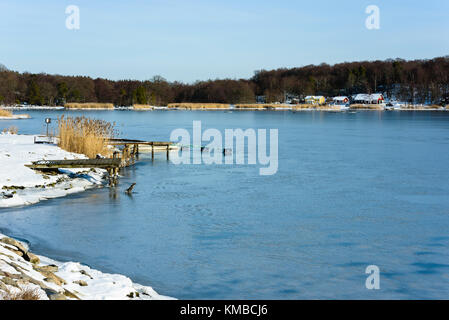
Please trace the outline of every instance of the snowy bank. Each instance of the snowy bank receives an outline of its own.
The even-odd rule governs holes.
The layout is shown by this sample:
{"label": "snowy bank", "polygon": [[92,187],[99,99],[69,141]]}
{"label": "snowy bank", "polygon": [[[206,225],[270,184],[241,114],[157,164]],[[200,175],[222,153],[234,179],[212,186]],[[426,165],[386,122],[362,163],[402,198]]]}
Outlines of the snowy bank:
{"label": "snowy bank", "polygon": [[94,169],[86,171],[86,169],[66,169],[62,170],[57,174],[45,174],[31,169],[24,166],[34,161],[45,160],[81,159],[87,158],[83,155],[67,152],[54,145],[34,143],[34,136],[30,135],[18,135],[6,133],[1,133],[0,139],[0,208],[33,204],[43,200],[59,197],[78,192],[83,191],[88,188],[102,185],[105,181],[103,178],[106,172],[101,169]]}
{"label": "snowy bank", "polygon": [[32,254],[26,244],[0,234],[0,300],[7,299],[12,295],[19,294],[28,290],[33,290],[34,296],[42,300],[158,300],[164,300],[173,298],[160,295],[150,287],[133,283],[130,279],[122,275],[103,273],[78,263],[70,262],[63,263],[45,257]]}
{"label": "snowy bank", "polygon": [[5,116],[0,116],[0,120],[13,120],[24,119],[28,119],[31,117],[27,114],[14,114],[12,115],[7,117]]}

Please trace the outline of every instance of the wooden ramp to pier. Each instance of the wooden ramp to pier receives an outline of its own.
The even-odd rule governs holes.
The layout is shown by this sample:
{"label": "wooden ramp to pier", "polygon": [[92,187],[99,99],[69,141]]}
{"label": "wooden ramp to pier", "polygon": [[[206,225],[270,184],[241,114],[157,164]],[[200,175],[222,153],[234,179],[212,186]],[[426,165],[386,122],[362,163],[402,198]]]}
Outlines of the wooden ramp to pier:
{"label": "wooden ramp to pier", "polygon": [[34,162],[33,161],[31,165],[25,165],[30,168],[39,170],[46,169],[73,168],[101,168],[105,169],[114,168],[119,168],[121,163],[121,159],[77,159],[75,160],[42,160]]}
{"label": "wooden ramp to pier", "polygon": [[34,162],[26,166],[32,169],[39,170],[56,170],[64,168],[97,168],[106,169],[108,173],[109,177],[109,183],[111,186],[116,185],[117,181],[118,171],[122,163],[122,159],[76,159],[74,160],[42,160]]}

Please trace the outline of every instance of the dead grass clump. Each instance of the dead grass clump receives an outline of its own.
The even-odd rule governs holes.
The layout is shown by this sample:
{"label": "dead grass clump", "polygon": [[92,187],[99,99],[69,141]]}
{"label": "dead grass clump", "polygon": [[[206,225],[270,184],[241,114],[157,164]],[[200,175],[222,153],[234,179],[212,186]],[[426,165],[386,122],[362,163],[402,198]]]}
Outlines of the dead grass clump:
{"label": "dead grass clump", "polygon": [[293,106],[292,105],[292,110],[310,109],[311,109],[317,106],[310,104],[298,104]]}
{"label": "dead grass clump", "polygon": [[70,109],[114,109],[114,105],[111,103],[66,103],[64,106],[65,108]]}
{"label": "dead grass clump", "polygon": [[0,116],[3,117],[11,117],[13,116],[12,112],[9,111],[4,109],[0,108]]}
{"label": "dead grass clump", "polygon": [[19,292],[15,292],[7,291],[3,293],[0,293],[0,300],[40,300],[41,298],[41,294],[37,288],[32,289],[28,288],[29,289],[24,289]]}
{"label": "dead grass clump", "polygon": [[170,103],[172,104],[168,104],[168,108],[193,109],[228,109],[230,108],[230,104],[212,103]]}
{"label": "dead grass clump", "polygon": [[149,105],[141,104],[133,104],[133,109],[138,110],[150,110],[154,109],[153,106]]}
{"label": "dead grass clump", "polygon": [[17,134],[18,132],[18,128],[15,126],[10,126],[9,128],[5,128],[1,131],[4,133]]}
{"label": "dead grass clump", "polygon": [[58,129],[59,139],[58,146],[67,151],[83,154],[90,158],[94,158],[99,154],[106,156],[110,156],[111,152],[107,147],[107,139],[113,138],[115,134],[115,125],[103,120],[92,119],[84,117],[78,117],[74,118],[61,116],[58,120]]}
{"label": "dead grass clump", "polygon": [[363,109],[378,110],[382,110],[385,108],[381,105],[375,104],[352,104],[351,106],[350,104],[350,109]]}

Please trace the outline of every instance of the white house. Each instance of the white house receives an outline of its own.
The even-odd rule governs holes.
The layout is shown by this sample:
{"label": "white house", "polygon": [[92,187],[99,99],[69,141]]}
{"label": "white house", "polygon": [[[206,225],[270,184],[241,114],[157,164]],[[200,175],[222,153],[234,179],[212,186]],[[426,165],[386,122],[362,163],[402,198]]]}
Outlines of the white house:
{"label": "white house", "polygon": [[325,102],[325,97],[323,96],[307,96],[306,98],[305,96],[305,101],[307,104],[318,105],[323,105]]}
{"label": "white house", "polygon": [[384,103],[385,100],[382,94],[380,93],[377,93],[373,94],[358,94],[354,96],[353,95],[353,100],[355,103],[368,104],[379,104]]}
{"label": "white house", "polygon": [[349,103],[349,98],[345,96],[337,96],[332,99],[333,103],[333,104],[338,105],[345,105]]}

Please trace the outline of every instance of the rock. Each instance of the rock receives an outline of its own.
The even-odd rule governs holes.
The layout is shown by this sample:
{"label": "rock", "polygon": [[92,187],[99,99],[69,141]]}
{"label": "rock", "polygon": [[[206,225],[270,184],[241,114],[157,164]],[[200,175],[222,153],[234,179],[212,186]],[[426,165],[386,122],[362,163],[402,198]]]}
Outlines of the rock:
{"label": "rock", "polygon": [[80,298],[73,293],[65,289],[64,291],[64,295],[70,298],[77,299],[77,300],[81,300]]}
{"label": "rock", "polygon": [[25,264],[26,267],[20,265],[16,263],[11,261],[12,262],[8,262],[8,263],[11,267],[15,268],[17,272],[23,273],[23,271],[29,271],[32,269],[27,269],[28,265]]}
{"label": "rock", "polygon": [[39,264],[40,262],[40,261],[39,257],[29,252],[27,252],[24,257],[25,259],[26,260],[32,263],[33,264]]}
{"label": "rock", "polygon": [[87,276],[91,279],[93,279],[93,277],[84,270],[83,270],[78,271],[82,274]]}
{"label": "rock", "polygon": [[28,250],[19,242],[13,239],[7,237],[3,237],[5,238],[0,239],[0,242],[8,244],[14,246],[24,253],[27,253]]}
{"label": "rock", "polygon": [[39,270],[35,270],[42,274],[45,278],[44,281],[51,282],[56,284],[59,286],[66,284],[66,281],[63,279],[57,276],[51,272],[49,271]]}
{"label": "rock", "polygon": [[74,281],[72,282],[81,286],[88,286],[87,282],[86,282],[82,280],[77,280],[79,281]]}
{"label": "rock", "polygon": [[0,290],[7,292],[8,292],[8,289],[6,285],[0,280]]}
{"label": "rock", "polygon": [[15,274],[11,274],[7,272],[0,271],[0,276],[5,277],[6,277],[14,279],[19,279],[22,277],[19,275]]}
{"label": "rock", "polygon": [[25,256],[23,255],[25,254],[21,251],[9,249],[10,251],[21,257]]}
{"label": "rock", "polygon": [[13,287],[19,288],[16,282],[12,279],[8,277],[5,277],[0,280],[0,281],[4,283],[6,285],[15,286]]}
{"label": "rock", "polygon": [[56,294],[52,294],[47,297],[51,300],[67,300],[66,296],[64,294],[58,293],[54,293]]}
{"label": "rock", "polygon": [[21,279],[23,279],[23,280],[33,284],[38,285],[41,289],[46,290],[53,290],[49,287],[45,284],[45,283],[32,278],[24,274],[22,274]]}
{"label": "rock", "polygon": [[53,272],[58,272],[58,266],[54,265],[48,265],[44,266],[33,266],[33,267],[36,271]]}

